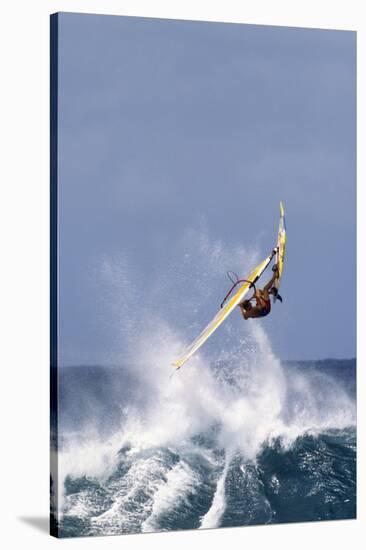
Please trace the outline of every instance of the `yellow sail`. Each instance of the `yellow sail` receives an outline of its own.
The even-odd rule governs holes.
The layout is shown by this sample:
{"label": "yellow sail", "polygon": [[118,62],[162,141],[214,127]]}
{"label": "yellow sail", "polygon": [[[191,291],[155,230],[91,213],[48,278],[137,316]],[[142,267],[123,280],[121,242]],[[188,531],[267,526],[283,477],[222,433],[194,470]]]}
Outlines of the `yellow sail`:
{"label": "yellow sail", "polygon": [[278,268],[278,276],[275,281],[273,286],[278,290],[283,272],[286,246],[286,232],[285,215],[283,203],[280,201],[280,219],[278,232],[277,245],[273,252],[264,260],[258,265],[235,294],[223,306],[213,319],[187,349],[183,355],[172,364],[177,370],[186,363],[192,356],[207,340],[223,322],[235,308],[238,305],[243,301],[251,286],[251,283],[256,283],[271,261],[276,250],[276,261]]}
{"label": "yellow sail", "polygon": [[285,214],[284,207],[282,202],[280,202],[280,217],[278,233],[277,246],[276,262],[278,267],[279,274],[273,285],[277,290],[279,289],[280,281],[282,277],[283,272],[287,237],[286,229]]}
{"label": "yellow sail", "polygon": [[249,290],[252,282],[255,283],[262,274],[272,260],[273,256],[271,253],[265,260],[260,263],[250,275],[247,280],[233,296],[228,301],[201,333],[187,349],[183,355],[173,363],[173,367],[179,368],[199,349],[228,316],[243,299]]}

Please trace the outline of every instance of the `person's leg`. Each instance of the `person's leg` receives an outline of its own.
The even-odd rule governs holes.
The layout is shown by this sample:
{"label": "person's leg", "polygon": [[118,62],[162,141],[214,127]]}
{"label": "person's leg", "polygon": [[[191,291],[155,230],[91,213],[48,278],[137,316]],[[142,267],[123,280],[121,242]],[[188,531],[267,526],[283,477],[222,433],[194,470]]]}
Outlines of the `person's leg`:
{"label": "person's leg", "polygon": [[246,319],[247,321],[248,316],[247,318],[247,313],[245,309],[240,305],[239,308],[242,315],[245,321]]}
{"label": "person's leg", "polygon": [[242,315],[245,320],[246,320],[249,318],[250,314],[250,312],[253,307],[250,301],[249,300],[245,300],[245,301],[239,304],[239,308]]}

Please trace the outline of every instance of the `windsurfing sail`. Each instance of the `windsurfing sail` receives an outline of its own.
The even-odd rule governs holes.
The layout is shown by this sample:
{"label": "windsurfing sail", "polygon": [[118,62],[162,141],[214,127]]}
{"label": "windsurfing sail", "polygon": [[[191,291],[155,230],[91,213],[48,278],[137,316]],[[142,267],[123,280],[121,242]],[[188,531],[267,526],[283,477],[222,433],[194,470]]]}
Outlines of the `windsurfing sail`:
{"label": "windsurfing sail", "polygon": [[273,301],[276,301],[279,287],[283,272],[287,237],[286,232],[286,227],[284,207],[282,202],[280,202],[280,217],[278,233],[277,246],[276,261],[278,269],[278,276],[275,280],[273,287],[274,286],[276,290],[276,294]]}
{"label": "windsurfing sail", "polygon": [[185,353],[177,360],[173,364],[174,367],[179,368],[199,349],[212,334],[222,323],[235,308],[240,303],[241,303],[254,282],[254,285],[270,263],[273,257],[273,252],[267,258],[258,265],[250,275],[244,284],[240,288],[223,307],[201,333],[187,349]]}
{"label": "windsurfing sail", "polygon": [[284,208],[282,202],[280,204],[280,220],[277,243],[277,247],[272,251],[270,255],[257,266],[247,279],[243,280],[243,284],[227,302],[222,304],[222,308],[189,347],[181,357],[171,364],[177,369],[181,368],[192,356],[207,340],[216,330],[230,314],[244,299],[248,292],[261,276],[272,260],[275,254],[278,265],[279,274],[274,284],[277,290],[282,276],[285,251],[286,237],[286,232],[284,214]]}

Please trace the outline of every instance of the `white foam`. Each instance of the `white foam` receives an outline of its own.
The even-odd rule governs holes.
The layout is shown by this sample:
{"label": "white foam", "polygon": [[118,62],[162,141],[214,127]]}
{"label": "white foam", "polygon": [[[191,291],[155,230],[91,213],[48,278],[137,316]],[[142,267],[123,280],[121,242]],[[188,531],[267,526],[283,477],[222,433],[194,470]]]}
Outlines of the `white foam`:
{"label": "white foam", "polygon": [[230,462],[231,452],[226,458],[226,459],[223,471],[217,483],[216,490],[213,499],[211,507],[205,515],[201,520],[200,528],[206,529],[207,528],[218,528],[220,520],[225,510],[226,505],[225,490],[225,483]]}
{"label": "white foam", "polygon": [[113,503],[107,511],[90,519],[94,533],[112,534],[124,532],[136,532],[140,530],[142,524],[151,512],[153,499],[156,492],[164,481],[168,467],[159,452],[148,455],[142,454],[133,458],[131,462],[131,466],[126,474],[122,477],[118,477],[113,484],[108,484],[108,489],[113,499]]}
{"label": "white foam", "polygon": [[168,473],[166,477],[166,481],[162,482],[160,486],[154,494],[151,515],[146,519],[142,525],[142,531],[147,532],[156,531],[159,527],[159,518],[167,512],[171,513],[176,508],[184,502],[188,505],[187,497],[195,492],[200,482],[200,478],[186,462],[182,461],[173,467]]}
{"label": "white foam", "polygon": [[[144,391],[143,399],[128,404],[129,414],[120,431],[106,441],[91,432],[85,444],[73,439],[60,454],[61,483],[67,475],[78,478],[83,475],[105,479],[114,471],[118,462],[117,452],[126,442],[131,445],[130,456],[137,456],[144,450],[172,447],[177,449],[188,445],[194,435],[211,433],[215,428],[216,446],[225,450],[227,458],[231,452],[239,451],[246,460],[254,460],[263,445],[280,438],[285,446],[291,445],[298,436],[331,428],[343,428],[355,424],[355,404],[337,382],[326,377],[312,378],[303,373],[294,371],[289,378],[272,351],[270,343],[260,320],[246,323],[235,321],[235,314],[206,344],[199,354],[170,379],[171,363],[208,319],[190,326],[188,322],[183,323],[187,337],[177,328],[186,319],[193,321],[204,295],[204,287],[209,294],[213,279],[226,268],[233,268],[244,257],[251,256],[240,250],[230,251],[219,243],[210,244],[209,239],[192,239],[194,243],[187,256],[180,250],[180,262],[172,264],[177,273],[163,271],[158,280],[149,281],[149,292],[144,304],[137,310],[128,301],[131,296],[147,295],[133,288],[133,282],[127,280],[127,270],[123,268],[119,277],[114,272],[115,267],[110,259],[104,263],[104,277],[113,282],[115,294],[121,291],[118,301],[128,317],[128,323],[123,315],[120,346],[125,358],[130,357],[129,372]],[[131,476],[137,476],[137,488],[141,478],[149,487],[151,501],[139,518],[146,530],[151,530],[167,507],[173,505],[174,498],[183,498],[187,491],[193,490],[197,480],[194,474],[181,464],[173,468],[167,475],[167,481],[163,483],[156,462],[143,459],[129,474],[130,491],[135,486]],[[201,527],[218,526],[225,505],[225,480],[228,466],[226,462],[210,510],[202,520]],[[112,517],[128,513],[125,502],[132,496],[124,493],[116,497],[114,507],[94,522],[112,521]],[[187,295],[182,301],[182,280],[186,275],[192,283],[192,301]],[[230,365],[217,372],[211,369],[210,361],[220,356]],[[173,323],[164,315],[168,312],[177,312],[177,322]],[[217,343],[224,337],[223,352],[217,352]],[[234,383],[228,381],[228,371]],[[232,257],[234,265],[228,265]]]}

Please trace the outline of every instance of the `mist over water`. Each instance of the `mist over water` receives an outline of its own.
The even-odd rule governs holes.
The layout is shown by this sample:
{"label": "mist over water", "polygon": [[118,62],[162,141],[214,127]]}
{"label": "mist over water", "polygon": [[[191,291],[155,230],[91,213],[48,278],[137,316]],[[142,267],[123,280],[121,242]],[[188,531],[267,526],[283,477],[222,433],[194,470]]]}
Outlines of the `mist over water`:
{"label": "mist over water", "polygon": [[[245,266],[253,267],[260,256],[254,250],[232,249],[220,242],[212,242],[204,230],[187,232],[164,270],[151,271],[148,282],[137,278],[131,265],[123,258],[103,258],[99,277],[106,310],[115,325],[116,343],[111,353],[111,363],[116,366],[65,368],[60,382],[61,410],[59,441],[61,531],[64,536],[123,533],[316,519],[320,517],[352,517],[355,509],[354,497],[355,399],[340,378],[322,370],[283,365],[273,353],[264,320],[244,322],[236,311],[186,365],[171,377],[171,363],[214,315],[227,288],[223,274],[230,269],[242,273]],[[297,518],[288,517],[280,502],[288,500],[285,471],[295,471],[294,484],[299,500]],[[331,462],[327,459],[334,448],[341,445],[343,452]],[[337,481],[331,476],[336,460],[342,475]],[[283,461],[289,461],[290,465],[283,471]],[[307,478],[300,477],[308,470]]]}

